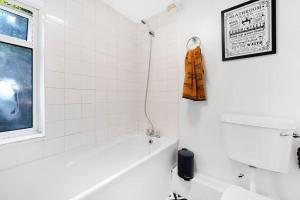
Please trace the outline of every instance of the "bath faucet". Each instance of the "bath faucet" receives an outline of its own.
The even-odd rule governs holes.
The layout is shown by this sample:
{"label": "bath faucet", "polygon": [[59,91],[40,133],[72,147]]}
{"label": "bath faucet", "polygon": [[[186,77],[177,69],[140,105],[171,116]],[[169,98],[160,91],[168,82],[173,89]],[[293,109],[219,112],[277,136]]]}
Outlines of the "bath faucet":
{"label": "bath faucet", "polygon": [[152,129],[146,129],[146,134],[149,138],[150,137],[160,138],[160,131]]}

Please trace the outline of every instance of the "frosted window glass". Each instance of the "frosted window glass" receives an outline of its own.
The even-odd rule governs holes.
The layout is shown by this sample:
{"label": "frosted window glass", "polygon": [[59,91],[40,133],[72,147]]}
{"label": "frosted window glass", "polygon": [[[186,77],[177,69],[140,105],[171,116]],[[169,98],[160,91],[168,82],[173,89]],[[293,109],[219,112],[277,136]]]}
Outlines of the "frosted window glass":
{"label": "frosted window glass", "polygon": [[28,28],[28,19],[19,15],[17,15],[11,12],[1,9],[0,10],[0,34],[1,34],[17,38],[24,40],[27,40]]}
{"label": "frosted window glass", "polygon": [[1,42],[0,43],[0,132],[29,128],[33,128],[33,79],[32,75],[33,65],[33,54],[32,49],[22,47]]}

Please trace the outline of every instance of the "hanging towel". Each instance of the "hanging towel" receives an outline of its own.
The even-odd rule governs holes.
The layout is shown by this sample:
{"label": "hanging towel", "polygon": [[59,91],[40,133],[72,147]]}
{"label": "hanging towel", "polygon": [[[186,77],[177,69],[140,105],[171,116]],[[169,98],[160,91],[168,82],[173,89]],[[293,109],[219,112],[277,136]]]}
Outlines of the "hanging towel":
{"label": "hanging towel", "polygon": [[188,51],[186,55],[185,62],[185,77],[183,89],[183,98],[185,98],[196,101],[205,101],[206,99],[205,83],[204,70],[204,65],[203,61],[200,47],[196,48]]}

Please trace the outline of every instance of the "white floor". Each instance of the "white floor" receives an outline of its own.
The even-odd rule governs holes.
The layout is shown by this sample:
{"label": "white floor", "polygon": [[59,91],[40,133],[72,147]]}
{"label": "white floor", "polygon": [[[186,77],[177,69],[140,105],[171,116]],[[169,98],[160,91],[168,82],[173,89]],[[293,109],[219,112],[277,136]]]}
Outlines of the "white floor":
{"label": "white floor", "polygon": [[167,199],[168,200],[188,200],[187,198],[180,196],[182,195],[176,194],[175,193],[176,196],[176,198],[172,192]]}

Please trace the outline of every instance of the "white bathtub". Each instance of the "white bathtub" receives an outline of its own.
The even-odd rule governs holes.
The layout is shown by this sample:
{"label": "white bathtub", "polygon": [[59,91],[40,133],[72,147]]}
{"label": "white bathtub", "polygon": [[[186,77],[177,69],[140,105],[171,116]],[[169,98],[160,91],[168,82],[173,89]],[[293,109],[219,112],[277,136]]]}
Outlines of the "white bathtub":
{"label": "white bathtub", "polygon": [[167,194],[171,178],[170,170],[175,165],[177,146],[177,140],[164,138],[156,139],[153,144],[149,144],[147,138],[143,136],[126,136],[107,143],[107,144],[91,148],[83,148],[72,151],[53,157],[28,164],[8,170],[0,172],[0,200],[7,200],[99,200],[103,199],[108,200],[117,200],[121,199],[128,200],[164,200]]}

